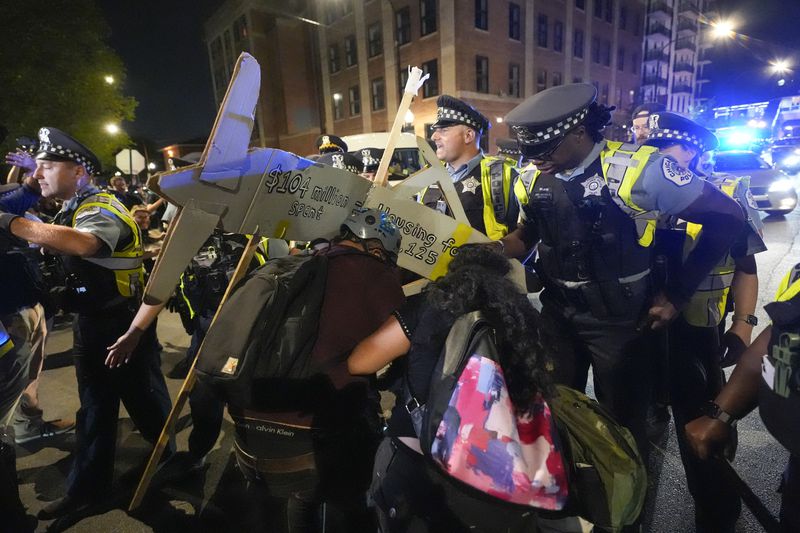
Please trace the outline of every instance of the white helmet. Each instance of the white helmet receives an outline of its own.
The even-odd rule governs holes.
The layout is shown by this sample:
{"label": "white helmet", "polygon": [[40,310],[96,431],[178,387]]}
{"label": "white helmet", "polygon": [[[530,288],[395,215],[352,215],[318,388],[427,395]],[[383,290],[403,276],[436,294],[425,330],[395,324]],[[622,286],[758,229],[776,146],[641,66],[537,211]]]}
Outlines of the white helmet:
{"label": "white helmet", "polygon": [[387,253],[396,261],[400,249],[401,237],[399,229],[386,213],[376,209],[368,208],[355,208],[341,226],[342,230],[347,229],[356,236],[362,239],[378,239],[382,244]]}

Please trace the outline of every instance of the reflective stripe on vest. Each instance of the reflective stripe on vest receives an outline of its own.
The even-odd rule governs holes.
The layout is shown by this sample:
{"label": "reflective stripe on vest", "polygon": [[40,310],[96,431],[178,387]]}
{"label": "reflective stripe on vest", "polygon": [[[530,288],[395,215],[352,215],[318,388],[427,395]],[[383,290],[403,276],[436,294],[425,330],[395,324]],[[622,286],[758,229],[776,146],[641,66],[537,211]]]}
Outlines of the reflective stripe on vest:
{"label": "reflective stripe on vest", "polygon": [[132,234],[132,242],[121,250],[112,251],[111,256],[106,258],[84,258],[82,259],[113,271],[114,273],[119,294],[126,298],[136,296],[139,289],[144,288],[143,248],[141,242],[141,232],[126,207],[112,195],[108,193],[98,193],[87,197],[85,201],[81,202],[73,214],[71,224],[74,228],[79,214],[86,209],[93,207],[107,210],[128,226]]}
{"label": "reflective stripe on vest", "polygon": [[[615,205],[631,218],[634,222],[637,230],[638,244],[643,247],[650,247],[654,241],[657,213],[643,210],[634,204],[631,199],[631,192],[652,155],[657,152],[656,148],[648,146],[638,146],[628,143],[623,143],[612,141],[606,141],[606,145],[600,154],[604,177],[605,181]],[[521,205],[527,205],[529,201],[529,195],[532,190],[539,175],[540,171],[534,167],[522,173],[514,188],[515,193]]]}
{"label": "reflective stripe on vest", "polygon": [[800,292],[800,264],[793,267],[783,278],[776,294],[775,300],[779,302],[790,300]]}
{"label": "reflective stripe on vest", "polygon": [[487,236],[491,239],[498,240],[508,234],[508,225],[506,221],[508,214],[508,208],[516,163],[504,157],[486,157],[481,160],[481,181],[483,200],[483,218]]}
{"label": "reflective stripe on vest", "polygon": [[[701,282],[691,297],[687,306],[682,312],[683,318],[691,325],[698,327],[711,327],[716,326],[722,321],[727,305],[728,296],[735,272],[735,261],[728,252],[724,257]],[[684,259],[687,257],[696,244],[703,225],[687,222],[685,230],[688,237],[684,250]],[[720,190],[733,199],[740,182],[740,178],[726,178],[722,183],[716,184]]]}

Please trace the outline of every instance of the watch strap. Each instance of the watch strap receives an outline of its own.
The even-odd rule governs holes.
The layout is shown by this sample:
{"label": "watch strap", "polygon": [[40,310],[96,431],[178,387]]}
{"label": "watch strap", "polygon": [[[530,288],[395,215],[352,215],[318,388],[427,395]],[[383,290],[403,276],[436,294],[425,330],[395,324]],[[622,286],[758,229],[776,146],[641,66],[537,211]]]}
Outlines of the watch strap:
{"label": "watch strap", "polygon": [[729,413],[725,411],[716,403],[712,401],[709,401],[708,408],[708,417],[716,419],[730,426],[735,425],[738,419]]}
{"label": "watch strap", "polygon": [[736,321],[737,320],[745,322],[753,326],[758,326],[758,320],[756,316],[749,314],[743,315],[733,314],[732,320]]}

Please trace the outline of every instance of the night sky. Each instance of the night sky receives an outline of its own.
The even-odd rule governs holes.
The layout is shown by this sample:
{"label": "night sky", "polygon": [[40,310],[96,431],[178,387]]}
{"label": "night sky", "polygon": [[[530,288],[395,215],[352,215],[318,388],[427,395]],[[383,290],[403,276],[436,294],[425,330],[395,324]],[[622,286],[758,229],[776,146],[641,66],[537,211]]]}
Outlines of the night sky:
{"label": "night sky", "polygon": [[[112,31],[109,44],[119,53],[127,68],[126,94],[134,96],[139,101],[135,123],[123,125],[132,136],[148,138],[163,146],[173,142],[206,136],[211,129],[216,111],[213,99],[207,53],[203,37],[203,23],[223,0],[196,0],[189,2],[142,0],[135,2],[121,2],[117,0],[100,0],[99,4],[104,12]],[[750,102],[800,92],[800,33],[795,29],[800,17],[800,0],[718,0],[720,10],[735,18],[737,31],[753,38],[724,43],[716,48],[714,64],[709,72],[714,84],[717,105]],[[787,84],[778,88],[776,78],[767,72],[766,65],[775,57],[792,57],[795,71],[787,76]]]}

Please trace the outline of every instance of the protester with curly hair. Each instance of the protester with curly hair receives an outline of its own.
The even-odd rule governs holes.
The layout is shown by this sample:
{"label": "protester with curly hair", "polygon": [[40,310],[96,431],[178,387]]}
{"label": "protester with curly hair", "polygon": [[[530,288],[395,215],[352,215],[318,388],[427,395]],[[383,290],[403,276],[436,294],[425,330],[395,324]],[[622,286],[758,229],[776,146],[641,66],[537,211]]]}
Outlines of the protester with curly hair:
{"label": "protester with curly hair", "polygon": [[[465,246],[449,265],[448,274],[434,283],[421,295],[396,312],[372,335],[359,344],[348,359],[348,368],[352,374],[372,374],[406,353],[404,378],[422,403],[428,399],[431,377],[451,327],[457,318],[478,309],[494,328],[499,357],[513,406],[520,412],[526,411],[538,395],[550,397],[551,388],[546,369],[544,353],[537,336],[538,315],[525,296],[513,282],[505,277],[511,268],[507,259],[486,246]],[[397,399],[389,421],[387,435],[377,453],[371,496],[377,508],[382,531],[460,531],[475,527],[519,526],[532,518],[513,509],[461,490],[446,479],[424,459],[411,418],[402,399]]]}

